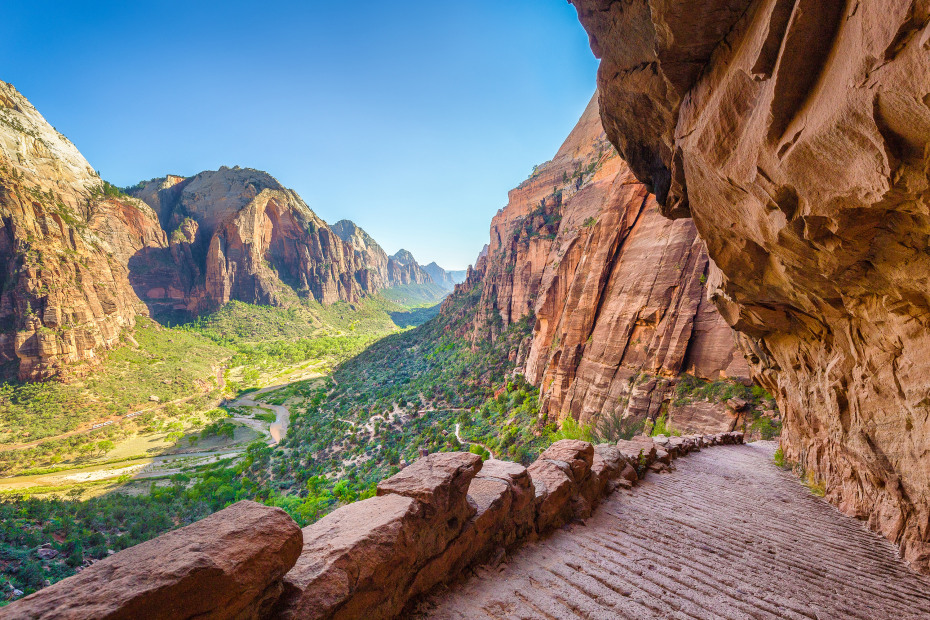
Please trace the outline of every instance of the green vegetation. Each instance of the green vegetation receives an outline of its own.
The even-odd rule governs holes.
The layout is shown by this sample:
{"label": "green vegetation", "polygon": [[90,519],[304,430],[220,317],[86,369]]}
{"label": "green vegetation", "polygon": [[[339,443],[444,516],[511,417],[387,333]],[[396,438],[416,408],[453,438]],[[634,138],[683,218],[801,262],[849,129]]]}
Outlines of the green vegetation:
{"label": "green vegetation", "polygon": [[435,283],[397,285],[381,291],[380,295],[390,301],[408,308],[435,306],[448,295],[448,291]]}
{"label": "green vegetation", "polygon": [[620,440],[629,440],[633,437],[643,432],[646,424],[646,420],[631,418],[623,419],[620,412],[615,412],[601,417],[596,428],[593,432],[594,437],[597,443],[614,443]]}
{"label": "green vegetation", "polygon": [[656,436],[660,435],[671,436],[680,436],[681,432],[673,428],[668,424],[667,417],[667,411],[663,410],[652,425],[651,429],[649,431],[649,436]]}
{"label": "green vegetation", "polygon": [[590,425],[581,425],[570,416],[563,420],[561,427],[550,431],[549,435],[550,443],[564,439],[571,439],[591,442],[595,441],[595,437]]}
{"label": "green vegetation", "polygon": [[[14,493],[0,499],[0,584],[7,582],[28,594],[44,586],[46,580],[53,582],[69,576],[86,561],[107,557],[109,550],[117,551],[145,541],[169,530],[192,523],[238,500],[247,498],[270,499],[272,494],[259,488],[272,451],[260,441],[249,446],[243,459],[234,467],[228,459],[196,471],[197,480],[186,474],[177,474],[132,494],[113,492],[80,502],[83,489],[93,485],[71,488],[66,499],[56,497],[41,499]],[[60,555],[49,562],[38,559],[38,548],[46,543]]]}
{"label": "green vegetation", "polygon": [[777,466],[781,468],[785,468],[786,466],[785,458],[783,450],[781,447],[778,447],[774,454],[774,462]]}
{"label": "green vegetation", "polygon": [[[209,392],[216,387],[216,365],[230,356],[230,351],[192,333],[173,330],[169,331],[144,318],[138,318],[134,337],[139,346],[126,345],[108,353],[99,368],[95,368],[82,379],[69,382],[22,383],[15,381],[0,382],[0,440],[4,443],[23,443],[61,434],[76,428],[79,424],[109,416],[122,415],[151,404],[148,399],[153,395],[162,403]],[[0,472],[7,466],[13,452],[0,453]]]}
{"label": "green vegetation", "polygon": [[680,377],[675,389],[676,393],[675,406],[681,406],[697,401],[724,402],[732,398],[738,398],[747,402],[750,414],[746,424],[746,430],[759,435],[762,439],[769,440],[780,436],[782,428],[781,422],[761,414],[761,409],[776,410],[776,404],[771,395],[758,385],[748,386],[733,380],[721,380],[709,382],[687,374]]}

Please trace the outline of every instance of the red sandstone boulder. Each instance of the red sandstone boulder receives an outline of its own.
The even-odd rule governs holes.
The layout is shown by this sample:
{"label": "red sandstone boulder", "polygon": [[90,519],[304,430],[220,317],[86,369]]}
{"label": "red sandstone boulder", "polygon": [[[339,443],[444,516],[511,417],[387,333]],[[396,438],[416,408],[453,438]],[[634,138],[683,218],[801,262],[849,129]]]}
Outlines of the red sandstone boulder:
{"label": "red sandstone boulder", "polygon": [[621,440],[617,442],[617,448],[634,468],[640,468],[640,460],[643,456],[646,466],[656,459],[657,447],[651,438],[640,435],[635,437],[631,440]]}
{"label": "red sandstone boulder", "polygon": [[628,463],[626,463],[620,474],[621,479],[626,481],[630,483],[634,483],[639,480],[636,469]]}
{"label": "red sandstone boulder", "polygon": [[0,612],[4,619],[51,619],[88,620],[117,619],[250,618],[264,615],[282,590],[281,579],[297,560],[303,539],[299,528],[283,510],[244,500],[191,525],[117,553],[86,568],[82,572],[10,605]]}
{"label": "red sandstone boulder", "polygon": [[594,447],[590,443],[578,440],[563,439],[554,443],[541,454],[538,458],[568,463],[572,471],[573,479],[578,482],[585,478],[590,471],[593,463]]}
{"label": "red sandstone boulder", "polygon": [[493,489],[483,487],[481,520],[476,525],[477,501],[468,498],[469,487],[482,465],[479,456],[467,453],[436,453],[420,459],[399,473],[378,485],[378,496],[340,508],[304,530],[304,549],[293,569],[285,577],[287,589],[275,612],[282,618],[390,618],[399,613],[410,598],[460,570],[469,560],[463,553],[472,548],[462,543],[477,541],[476,531],[491,531],[494,520],[510,506],[511,498],[503,491],[496,496]]}
{"label": "red sandstone boulder", "polygon": [[563,462],[539,459],[527,467],[535,487],[536,531],[541,534],[564,523],[570,518],[571,512],[570,500],[574,491],[570,468]]}
{"label": "red sandstone boulder", "polygon": [[620,476],[622,467],[628,465],[620,452],[615,446],[607,444],[600,444],[594,447],[595,451],[592,466],[592,477],[596,477],[600,484],[599,495],[612,491],[616,486],[615,482]]}
{"label": "red sandstone boulder", "polygon": [[592,466],[594,462],[594,447],[589,443],[576,440],[561,440],[549,447],[528,469],[536,490],[536,528],[538,533],[542,533],[575,518],[584,518],[589,516],[603,488],[600,478],[596,475],[592,475]]}
{"label": "red sandstone boulder", "polygon": [[412,465],[390,478],[379,483],[377,489],[377,496],[392,494],[403,495],[417,500],[426,508],[443,513],[454,508],[466,495],[470,483],[482,466],[482,461],[479,455],[460,452],[449,453],[435,453],[419,459]]}
{"label": "red sandstone boulder", "polygon": [[304,530],[304,548],[296,564],[285,578],[286,590],[276,611],[280,617],[310,619],[337,617],[356,618],[365,610],[370,610],[373,617],[385,617],[403,605],[406,586],[412,575],[427,528],[416,500],[398,494],[369,499],[342,507]]}
{"label": "red sandstone boulder", "polygon": [[[502,531],[500,543],[506,547],[511,545],[518,539],[522,538],[535,531],[535,513],[534,509],[535,491],[531,477],[526,468],[516,463],[492,459],[485,461],[481,470],[476,476],[476,480],[492,479],[507,482],[512,496],[512,503],[510,512],[512,523],[512,530]],[[472,490],[470,486],[468,495],[472,495]]]}

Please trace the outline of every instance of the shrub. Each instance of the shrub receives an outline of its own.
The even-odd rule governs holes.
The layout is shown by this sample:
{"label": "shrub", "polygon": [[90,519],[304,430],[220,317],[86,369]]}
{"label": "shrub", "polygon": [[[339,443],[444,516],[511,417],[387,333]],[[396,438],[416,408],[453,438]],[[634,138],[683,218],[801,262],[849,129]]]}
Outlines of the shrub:
{"label": "shrub", "polygon": [[592,430],[591,425],[582,425],[569,415],[562,423],[561,428],[550,433],[549,438],[552,443],[564,439],[570,439],[594,442],[595,440]]}

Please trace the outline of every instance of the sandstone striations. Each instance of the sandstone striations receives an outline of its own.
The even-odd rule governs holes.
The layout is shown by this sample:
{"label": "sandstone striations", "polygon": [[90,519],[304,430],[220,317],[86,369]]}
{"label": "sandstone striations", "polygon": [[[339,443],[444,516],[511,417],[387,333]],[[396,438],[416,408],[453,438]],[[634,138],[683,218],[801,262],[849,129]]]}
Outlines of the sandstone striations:
{"label": "sandstone striations", "polygon": [[696,6],[687,2],[572,0],[602,62],[599,75],[601,114],[609,135],[640,180],[654,188],[667,215],[692,217],[717,268],[710,271],[716,302],[727,322],[746,335],[743,341],[758,380],[776,395],[785,418],[784,453],[825,483],[828,498],[848,514],[858,516],[902,546],[903,555],[920,569],[930,570],[930,356],[926,353],[930,335],[930,173],[930,3],[924,1],[716,0]]}
{"label": "sandstone striations", "polygon": [[170,176],[139,184],[130,192],[146,201],[156,212],[171,241],[171,248],[151,250],[131,262],[130,276],[138,295],[157,308],[193,313],[213,309],[229,301],[280,305],[296,292],[327,304],[340,300],[353,302],[386,286],[378,265],[368,262],[374,256],[347,244],[294,193],[267,173],[251,169],[222,167],[217,171],[207,171],[189,178]]}
{"label": "sandstone striations", "polygon": [[155,213],[144,202],[119,195],[114,188],[107,188],[73,144],[51,127],[29,102],[10,85],[0,81],[0,253],[2,288],[0,303],[0,360],[16,365],[20,379],[44,379],[57,374],[64,365],[79,362],[93,363],[102,351],[118,345],[122,330],[134,326],[136,316],[147,315],[147,307],[139,301],[128,281],[126,259],[145,246],[165,247],[166,243]]}
{"label": "sandstone striations", "polygon": [[[541,388],[541,412],[556,420],[570,416],[587,424],[612,416],[632,424],[647,417],[654,419],[670,404],[677,375],[687,372],[706,379],[747,378],[749,371],[729,328],[705,296],[709,259],[691,221],[665,219],[645,186],[637,181],[606,139],[594,99],[553,160],[535,168],[532,177],[511,192],[509,203],[492,220],[490,244],[459,290],[481,289],[473,338],[493,337],[506,327],[527,317],[534,319],[531,342],[519,355],[528,378]],[[720,405],[711,405],[708,416],[680,416],[682,430],[700,432],[731,431],[740,420]]]}

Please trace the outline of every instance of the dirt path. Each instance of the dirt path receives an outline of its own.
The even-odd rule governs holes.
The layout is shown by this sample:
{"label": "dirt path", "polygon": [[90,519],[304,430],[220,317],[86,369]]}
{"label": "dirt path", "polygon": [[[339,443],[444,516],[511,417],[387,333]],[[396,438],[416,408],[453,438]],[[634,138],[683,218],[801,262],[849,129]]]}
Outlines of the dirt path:
{"label": "dirt path", "polygon": [[676,462],[677,471],[667,475],[651,475],[631,492],[615,492],[584,525],[574,525],[520,551],[499,569],[479,569],[477,576],[452,589],[434,594],[425,606],[424,617],[465,619],[500,618],[762,619],[850,619],[869,620],[930,618],[930,579],[912,573],[889,542],[814,496],[792,476],[772,465],[773,442],[759,442],[743,446],[714,447]]}
{"label": "dirt path", "polygon": [[487,451],[491,460],[495,458],[492,451],[482,444],[472,441],[468,441],[463,439],[460,434],[460,424],[456,422],[455,429],[455,436],[459,443],[465,446],[473,444],[477,445]]}
{"label": "dirt path", "polygon": [[202,395],[203,393],[191,395],[162,403],[146,409],[137,409],[127,414],[115,415],[83,423],[76,429],[62,434],[46,437],[33,441],[24,443],[0,445],[0,452],[23,449],[37,446],[47,442],[89,433],[114,424],[120,424],[125,421],[146,413],[155,412],[169,405],[181,404]]}

